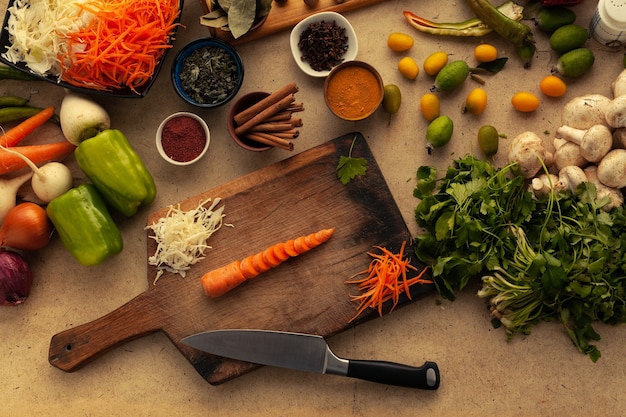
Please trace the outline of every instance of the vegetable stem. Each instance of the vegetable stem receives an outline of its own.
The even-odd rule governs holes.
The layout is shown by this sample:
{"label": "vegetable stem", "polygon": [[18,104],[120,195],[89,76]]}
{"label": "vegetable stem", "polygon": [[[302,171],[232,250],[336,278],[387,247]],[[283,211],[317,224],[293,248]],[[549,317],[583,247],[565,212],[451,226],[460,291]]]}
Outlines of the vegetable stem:
{"label": "vegetable stem", "polygon": [[517,53],[523,63],[525,68],[529,68],[536,48],[533,34],[531,28],[522,22],[509,18],[498,10],[487,0],[466,0],[467,3],[477,16],[492,29],[515,46]]}

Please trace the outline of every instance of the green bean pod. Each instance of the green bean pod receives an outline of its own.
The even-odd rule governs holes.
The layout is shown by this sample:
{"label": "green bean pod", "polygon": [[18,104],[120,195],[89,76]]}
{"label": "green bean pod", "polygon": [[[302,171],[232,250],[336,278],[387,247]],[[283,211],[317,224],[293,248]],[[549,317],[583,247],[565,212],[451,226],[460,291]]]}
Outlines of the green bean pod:
{"label": "green bean pod", "polygon": [[39,81],[40,79],[33,75],[26,73],[15,68],[4,65],[0,65],[0,80],[5,79],[13,80],[30,81]]}
{"label": "green bean pod", "polygon": [[0,108],[11,107],[21,107],[26,105],[28,101],[28,99],[22,97],[16,96],[6,95],[8,96],[0,96]]}
{"label": "green bean pod", "polygon": [[[8,107],[0,108],[0,124],[23,120],[32,116],[36,114],[42,110],[42,108],[29,106],[14,106]],[[53,117],[51,120],[56,123],[58,123],[58,117]]]}

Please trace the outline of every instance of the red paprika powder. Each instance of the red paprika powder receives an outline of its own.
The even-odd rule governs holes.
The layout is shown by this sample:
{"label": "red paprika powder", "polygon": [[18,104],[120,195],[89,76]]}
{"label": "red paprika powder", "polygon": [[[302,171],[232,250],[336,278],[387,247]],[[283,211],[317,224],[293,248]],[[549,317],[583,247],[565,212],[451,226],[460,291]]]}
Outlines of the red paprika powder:
{"label": "red paprika powder", "polygon": [[199,121],[191,117],[182,115],[171,119],[164,124],[162,131],[161,140],[163,151],[172,159],[179,162],[187,162],[193,160],[201,153],[205,146],[207,139],[203,127]]}

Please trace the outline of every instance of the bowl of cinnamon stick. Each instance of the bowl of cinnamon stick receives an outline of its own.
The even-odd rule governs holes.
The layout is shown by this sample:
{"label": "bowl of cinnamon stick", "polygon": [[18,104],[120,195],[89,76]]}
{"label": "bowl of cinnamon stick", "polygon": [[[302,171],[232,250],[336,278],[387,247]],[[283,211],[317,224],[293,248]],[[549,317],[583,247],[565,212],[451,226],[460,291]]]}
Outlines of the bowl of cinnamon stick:
{"label": "bowl of cinnamon stick", "polygon": [[299,135],[299,128],[303,125],[301,117],[296,117],[294,113],[304,111],[303,103],[296,101],[295,96],[299,86],[292,82],[271,93],[258,91],[248,93],[242,96],[233,104],[228,113],[227,126],[231,138],[240,146],[245,149],[258,152],[276,148],[290,151],[294,151],[294,141]]}

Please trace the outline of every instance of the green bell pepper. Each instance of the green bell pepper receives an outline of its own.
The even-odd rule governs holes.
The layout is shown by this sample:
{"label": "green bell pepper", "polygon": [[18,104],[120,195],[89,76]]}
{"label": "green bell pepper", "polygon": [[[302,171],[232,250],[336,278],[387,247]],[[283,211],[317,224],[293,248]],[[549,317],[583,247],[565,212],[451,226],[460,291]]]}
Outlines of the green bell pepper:
{"label": "green bell pepper", "polygon": [[109,257],[119,253],[123,248],[123,240],[120,232],[110,214],[102,197],[93,184],[83,184],[68,191],[50,202],[46,209],[48,216],[54,225],[64,246],[81,265],[90,266],[99,264]]}
{"label": "green bell pepper", "polygon": [[146,205],[152,203],[156,196],[156,187],[152,176],[123,133],[115,129],[107,129],[93,137],[81,142],[74,152],[78,165],[101,194],[104,199],[112,208],[129,217],[136,213],[140,205]]}

